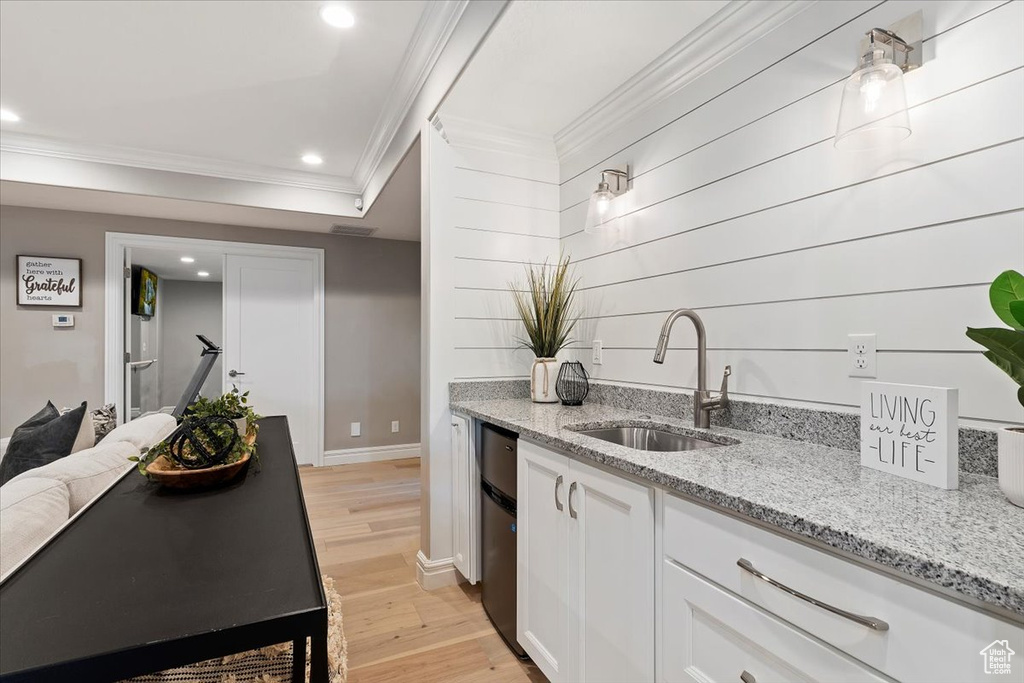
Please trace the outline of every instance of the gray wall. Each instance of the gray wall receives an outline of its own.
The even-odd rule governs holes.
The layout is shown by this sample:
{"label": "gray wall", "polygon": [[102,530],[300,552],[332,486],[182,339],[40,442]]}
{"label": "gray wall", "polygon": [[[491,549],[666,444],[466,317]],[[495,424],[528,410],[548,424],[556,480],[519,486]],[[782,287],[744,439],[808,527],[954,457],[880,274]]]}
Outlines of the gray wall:
{"label": "gray wall", "polygon": [[[308,233],[87,213],[0,206],[0,434],[6,435],[50,399],[61,406],[84,400],[97,407],[103,398],[104,310],[104,235],[108,231],[324,248],[325,256],[326,450],[419,442],[420,243],[341,237]],[[73,329],[52,329],[50,314],[69,310],[17,306],[15,295],[15,255],[36,254],[82,258],[83,302]],[[349,437],[349,422],[362,421],[362,437]],[[401,421],[401,431],[393,435],[390,430],[391,420]]]}
{"label": "gray wall", "polygon": [[[160,407],[176,405],[198,365],[202,347],[195,335],[202,334],[218,345],[222,345],[222,283],[160,279],[157,312],[161,315],[160,332],[160,347],[158,364]],[[203,396],[216,396],[222,393],[222,360],[218,358],[202,388]]]}

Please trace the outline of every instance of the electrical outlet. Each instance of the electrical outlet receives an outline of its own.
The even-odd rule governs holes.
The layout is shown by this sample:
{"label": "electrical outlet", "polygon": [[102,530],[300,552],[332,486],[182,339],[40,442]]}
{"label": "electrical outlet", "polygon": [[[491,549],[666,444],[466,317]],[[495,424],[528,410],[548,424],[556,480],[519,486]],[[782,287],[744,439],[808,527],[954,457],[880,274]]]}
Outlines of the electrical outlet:
{"label": "electrical outlet", "polygon": [[603,364],[603,349],[601,340],[593,340],[592,345],[592,361],[593,365],[599,365]]}
{"label": "electrical outlet", "polygon": [[361,422],[351,422],[351,429],[350,433],[352,437],[359,437],[361,434]]}
{"label": "electrical outlet", "polygon": [[876,352],[876,334],[849,334],[848,339],[848,365],[850,377],[877,378]]}
{"label": "electrical outlet", "polygon": [[400,430],[400,425],[399,421],[396,420],[391,422],[391,432],[394,433],[398,433]]}

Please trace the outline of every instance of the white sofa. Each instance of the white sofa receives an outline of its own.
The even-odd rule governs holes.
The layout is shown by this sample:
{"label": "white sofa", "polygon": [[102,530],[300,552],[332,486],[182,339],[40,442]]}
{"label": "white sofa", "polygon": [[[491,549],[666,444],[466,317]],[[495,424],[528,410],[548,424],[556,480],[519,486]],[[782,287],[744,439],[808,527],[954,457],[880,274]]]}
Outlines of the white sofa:
{"label": "white sofa", "polygon": [[[0,487],[0,581],[47,541],[74,515],[86,506],[126,470],[135,465],[127,458],[140,455],[142,449],[149,448],[167,437],[176,427],[176,420],[168,414],[152,414],[117,427],[93,447],[70,455],[43,466],[23,472]],[[0,445],[0,459],[6,450],[7,438]]]}

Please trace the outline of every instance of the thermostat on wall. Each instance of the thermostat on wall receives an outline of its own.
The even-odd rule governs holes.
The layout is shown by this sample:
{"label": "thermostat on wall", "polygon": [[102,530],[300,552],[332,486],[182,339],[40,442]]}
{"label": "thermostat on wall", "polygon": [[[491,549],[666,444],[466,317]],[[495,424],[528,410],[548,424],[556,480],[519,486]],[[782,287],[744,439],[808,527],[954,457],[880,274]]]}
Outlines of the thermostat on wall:
{"label": "thermostat on wall", "polygon": [[63,327],[74,327],[74,315],[70,314],[53,314],[52,319],[54,328]]}

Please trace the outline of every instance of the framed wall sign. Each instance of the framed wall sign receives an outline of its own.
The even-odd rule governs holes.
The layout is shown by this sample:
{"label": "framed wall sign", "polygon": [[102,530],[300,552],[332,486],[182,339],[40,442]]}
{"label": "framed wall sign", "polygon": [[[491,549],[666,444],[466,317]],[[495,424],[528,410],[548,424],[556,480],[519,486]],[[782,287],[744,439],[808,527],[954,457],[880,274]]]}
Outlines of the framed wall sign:
{"label": "framed wall sign", "polygon": [[861,465],[945,489],[958,489],[958,389],[874,382],[863,382],[861,406]]}
{"label": "framed wall sign", "polygon": [[77,307],[81,306],[81,259],[17,255],[17,305],[23,305]]}

